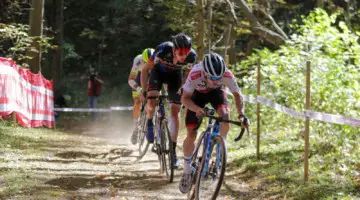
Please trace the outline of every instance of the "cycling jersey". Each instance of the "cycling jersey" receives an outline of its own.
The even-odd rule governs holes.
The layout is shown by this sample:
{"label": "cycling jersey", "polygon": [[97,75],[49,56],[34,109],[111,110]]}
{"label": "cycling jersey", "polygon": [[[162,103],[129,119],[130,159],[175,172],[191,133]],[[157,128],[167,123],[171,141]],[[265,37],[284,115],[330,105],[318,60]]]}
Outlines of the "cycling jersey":
{"label": "cycling jersey", "polygon": [[133,61],[133,64],[128,81],[129,84],[133,90],[136,90],[136,87],[141,85],[140,80],[140,74],[143,67],[145,63],[143,62],[142,55],[140,54],[136,56]]}
{"label": "cycling jersey", "polygon": [[159,45],[155,50],[152,56],[150,57],[149,61],[155,64],[159,63],[164,65],[166,67],[175,67],[180,68],[183,66],[185,66],[190,63],[195,63],[196,57],[196,53],[194,49],[191,49],[188,54],[184,62],[173,63],[173,59],[174,57],[173,53],[174,45],[172,42],[164,42]]}
{"label": "cycling jersey", "polygon": [[199,63],[192,68],[183,87],[184,91],[191,93],[193,93],[195,90],[201,93],[207,93],[213,90],[222,86],[225,86],[229,88],[232,93],[241,91],[236,81],[236,79],[232,72],[226,68],[224,75],[219,81],[219,87],[213,88],[209,87],[207,84],[207,79],[202,63]]}
{"label": "cycling jersey", "polygon": [[[168,86],[168,93],[170,102],[180,104],[180,100],[181,98],[178,92],[182,84],[182,72],[181,67],[187,64],[187,62],[174,64],[173,61],[174,56],[173,54],[174,44],[171,42],[165,42],[157,46],[154,53],[150,58],[149,61],[155,64],[154,68],[151,71],[147,90],[150,91],[155,90],[160,91],[163,83],[166,83]],[[195,61],[195,57],[193,60],[189,58],[188,61]],[[190,57],[194,57],[193,52]]]}

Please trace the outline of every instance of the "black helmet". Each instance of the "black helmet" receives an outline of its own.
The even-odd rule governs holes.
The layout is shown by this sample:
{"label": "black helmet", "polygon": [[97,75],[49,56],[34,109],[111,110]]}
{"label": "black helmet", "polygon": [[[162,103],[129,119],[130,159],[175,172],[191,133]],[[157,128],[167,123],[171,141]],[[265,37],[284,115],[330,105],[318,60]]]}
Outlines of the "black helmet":
{"label": "black helmet", "polygon": [[184,33],[180,33],[174,36],[173,37],[173,41],[175,48],[179,49],[180,48],[191,48],[192,44],[191,38],[185,34]]}
{"label": "black helmet", "polygon": [[209,77],[213,77],[220,78],[224,75],[226,67],[223,59],[219,54],[215,53],[205,54],[203,61],[202,62],[204,68],[205,74]]}

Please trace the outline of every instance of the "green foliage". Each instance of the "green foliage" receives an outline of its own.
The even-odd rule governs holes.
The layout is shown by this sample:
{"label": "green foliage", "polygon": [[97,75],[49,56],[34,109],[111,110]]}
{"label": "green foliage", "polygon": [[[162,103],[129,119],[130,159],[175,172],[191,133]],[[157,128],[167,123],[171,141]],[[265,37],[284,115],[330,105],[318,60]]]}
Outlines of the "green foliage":
{"label": "green foliage", "polygon": [[[312,141],[310,151],[310,155],[309,182],[305,186],[303,181],[304,149],[304,142],[301,135],[288,130],[279,130],[270,134],[262,132],[260,148],[260,159],[257,160],[255,144],[256,137],[247,135],[239,142],[234,142],[235,135],[229,135],[228,143],[229,155],[229,162],[228,172],[234,172],[232,176],[243,188],[248,188],[253,189],[253,196],[262,199],[301,199],[305,200],[312,199],[356,199],[360,194],[358,189],[360,185],[360,176],[358,171],[360,166],[360,157],[359,138],[355,137],[345,140],[342,145],[338,144],[336,137],[330,135],[312,136]],[[255,126],[251,126],[251,130],[255,130]]]}
{"label": "green foliage", "polygon": [[[101,77],[105,82],[104,89],[100,100],[113,101],[117,101],[121,98],[125,97],[131,100],[131,90],[127,83],[127,79],[130,72],[133,60],[135,56],[142,52],[144,48],[150,47],[154,48],[162,42],[170,40],[170,36],[175,33],[168,26],[165,20],[165,14],[166,9],[161,2],[153,1],[109,0],[100,1],[94,0],[70,0],[65,2],[66,9],[64,13],[64,41],[63,46],[64,50],[63,63],[62,91],[66,93],[73,93],[79,101],[73,105],[86,105],[86,87],[87,83],[82,82],[78,79],[87,72],[90,67],[98,71]],[[46,18],[51,19],[53,13],[45,12]],[[49,1],[47,7],[52,8],[51,2]],[[106,99],[103,95],[110,96]]]}
{"label": "green foliage", "polygon": [[[359,67],[360,63],[360,46],[358,43],[358,36],[352,33],[342,21],[336,23],[336,15],[329,16],[324,10],[317,9],[304,19],[301,25],[295,26],[297,33],[292,35],[286,45],[281,46],[279,50],[272,52],[268,49],[259,50],[246,60],[240,63],[236,68],[238,76],[242,76],[241,71],[246,70],[250,71],[247,75],[242,78],[243,90],[246,95],[256,95],[256,77],[255,68],[258,58],[261,58],[262,68],[261,74],[262,78],[262,96],[280,104],[284,105],[299,111],[305,111],[305,84],[306,62],[307,60],[311,61],[311,110],[322,112],[342,115],[355,118],[360,118],[359,110],[360,108],[360,78],[358,75],[360,71]],[[312,131],[330,134],[337,134],[340,136],[350,136],[358,133],[358,129],[346,126],[331,124],[312,123]],[[290,124],[293,118],[276,115],[270,115],[268,108],[264,108],[265,113],[269,113],[264,116],[264,121],[272,121],[274,125],[269,125],[265,127],[268,130],[274,130],[280,124]],[[302,124],[299,124],[298,128],[302,128]]]}
{"label": "green foliage", "polygon": [[39,51],[34,47],[33,43],[37,43],[41,48],[41,52],[47,52],[51,47],[50,40],[52,39],[48,37],[32,37],[28,35],[29,29],[29,25],[19,24],[0,24],[0,51],[2,55],[12,59],[21,63],[25,62],[26,59],[30,59],[32,57],[27,56],[25,52],[32,51]]}
{"label": "green foliage", "polygon": [[[301,24],[293,25],[295,33],[287,43],[274,52],[266,48],[259,50],[247,59],[238,64],[235,69],[237,76],[242,78],[243,94],[252,96],[256,96],[257,82],[256,65],[259,57],[261,60],[261,96],[283,105],[299,111],[305,111],[305,87],[306,65],[308,59],[311,63],[311,110],[327,113],[342,115],[360,119],[360,76],[359,60],[360,56],[358,37],[348,29],[344,22],[337,20],[337,15],[329,15],[323,10],[317,9],[303,19]],[[302,172],[298,165],[303,162],[302,153],[304,143],[303,139],[304,120],[297,119],[278,112],[268,106],[261,106],[261,144],[262,148],[261,152],[266,154],[264,158],[266,162],[271,162],[269,167],[262,167],[259,171],[263,174],[276,176],[277,184],[283,184],[283,180],[292,180],[294,187],[287,181],[285,185],[291,188],[282,189],[290,192],[284,196],[293,196],[297,199],[312,199],[352,197],[351,193],[356,195],[356,188],[359,184],[359,177],[358,168],[360,158],[358,140],[359,128],[311,120],[310,139],[310,175],[311,186],[306,186],[295,189],[296,185],[300,185]],[[246,112],[252,119],[256,119],[256,105],[247,103]],[[256,127],[254,122],[250,127],[255,133]],[[293,152],[290,154],[283,155],[278,152]],[[273,171],[277,162],[278,162],[278,171]]]}

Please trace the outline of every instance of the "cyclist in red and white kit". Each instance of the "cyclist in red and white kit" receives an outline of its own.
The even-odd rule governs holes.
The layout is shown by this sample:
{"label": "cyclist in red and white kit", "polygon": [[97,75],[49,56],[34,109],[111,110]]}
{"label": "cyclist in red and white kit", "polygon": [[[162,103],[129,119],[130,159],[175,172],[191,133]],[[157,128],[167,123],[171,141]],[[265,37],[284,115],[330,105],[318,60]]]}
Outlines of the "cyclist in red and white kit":
{"label": "cyclist in red and white kit", "polygon": [[[195,148],[195,142],[197,134],[197,130],[202,122],[198,119],[205,115],[204,106],[209,102],[214,107],[221,118],[225,119],[229,119],[229,104],[223,85],[229,88],[234,97],[239,118],[245,117],[244,112],[244,106],[240,90],[235,77],[231,71],[226,67],[223,58],[219,55],[215,53],[204,55],[203,61],[192,68],[183,87],[182,102],[188,110],[187,111],[185,120],[187,131],[187,136],[183,143],[184,159],[184,171],[180,181],[179,188],[182,193],[187,193],[190,189],[193,177],[193,171],[191,165],[191,157]],[[229,129],[229,124],[225,123],[220,123],[220,135],[224,138],[224,142]]]}

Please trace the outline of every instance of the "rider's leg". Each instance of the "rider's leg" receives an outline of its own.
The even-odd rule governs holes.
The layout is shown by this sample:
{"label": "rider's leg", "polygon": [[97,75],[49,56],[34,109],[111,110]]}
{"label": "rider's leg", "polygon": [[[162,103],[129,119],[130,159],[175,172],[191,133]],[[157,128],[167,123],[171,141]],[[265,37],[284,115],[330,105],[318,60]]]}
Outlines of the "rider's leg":
{"label": "rider's leg", "polygon": [[194,127],[198,125],[193,125],[189,126],[188,124],[187,129],[187,135],[183,143],[184,162],[184,173],[190,174],[192,171],[190,164],[191,164],[191,158],[195,148],[195,142],[197,134],[197,130]]}
{"label": "rider's leg", "polygon": [[152,120],[153,116],[155,112],[155,108],[157,103],[157,99],[149,99],[149,97],[157,97],[159,96],[159,92],[162,86],[162,81],[164,74],[160,71],[162,70],[158,70],[159,66],[155,65],[153,69],[150,72],[150,76],[148,81],[147,92],[146,114],[147,116],[147,130],[146,137],[148,141],[148,142],[153,143],[154,139],[154,126]]}
{"label": "rider's leg", "polygon": [[[224,119],[229,120],[229,107],[226,105],[222,105],[217,108],[217,112],[220,117]],[[227,132],[228,134],[229,128],[230,128],[229,123],[220,123],[220,131],[219,129],[220,135],[224,138],[226,138]]]}
{"label": "rider's leg", "polygon": [[[216,108],[218,115],[224,119],[229,119],[229,111],[230,113],[229,101],[228,103],[226,92],[220,88],[216,89],[211,92],[210,102],[213,107]],[[220,123],[220,135],[225,139],[227,134],[229,130],[229,124],[227,123]]]}
{"label": "rider's leg", "polygon": [[180,104],[172,103],[171,104],[171,119],[170,117],[171,123],[170,129],[171,135],[171,139],[173,142],[177,142],[178,135],[179,131],[180,123],[180,112],[181,106]]}
{"label": "rider's leg", "polygon": [[[146,108],[146,113],[147,119],[152,119],[153,116],[155,112],[155,108],[157,103],[157,99],[147,99]],[[151,91],[148,91],[147,96],[148,97],[158,97],[159,95],[159,91],[155,90]]]}
{"label": "rider's leg", "polygon": [[184,169],[179,185],[179,189],[182,193],[186,193],[190,190],[193,177],[193,170],[191,164],[191,159],[193,152],[195,148],[195,143],[197,132],[198,124],[201,123],[197,120],[196,115],[194,112],[188,110],[185,121],[186,123],[187,131],[187,135],[185,139],[183,144],[184,160]]}
{"label": "rider's leg", "polygon": [[137,121],[138,120],[140,116],[141,102],[139,96],[135,96],[137,97],[133,97],[134,102],[133,109],[133,115],[134,121]]}
{"label": "rider's leg", "polygon": [[179,117],[181,106],[181,97],[179,93],[178,92],[181,87],[182,81],[182,75],[180,70],[178,71],[172,71],[174,72],[168,74],[166,82],[167,82],[167,90],[170,102],[171,102],[171,107],[170,128],[171,138],[173,145],[173,150],[175,154],[174,157],[174,166],[176,169],[179,165],[179,162],[176,153],[177,140],[179,131],[180,123],[180,115]]}
{"label": "rider's leg", "polygon": [[136,144],[138,135],[138,120],[140,116],[141,103],[140,98],[138,94],[134,94],[137,91],[133,91],[133,97],[134,102],[133,109],[134,129],[131,138],[131,140],[132,144]]}
{"label": "rider's leg", "polygon": [[178,135],[179,131],[180,121],[180,114],[181,104],[171,103],[171,114],[170,121],[171,119],[170,125],[171,141],[172,141],[174,156],[174,167],[179,167],[179,163],[176,152],[177,142]]}
{"label": "rider's leg", "polygon": [[[155,108],[157,103],[157,99],[148,99],[147,102],[146,106],[147,122],[147,126],[148,128],[146,136],[148,141],[148,142],[153,143],[154,139],[154,125],[152,119],[153,121],[153,116],[155,112]],[[153,90],[154,91],[149,91],[147,96],[150,97],[158,97],[159,95],[159,91]]]}

